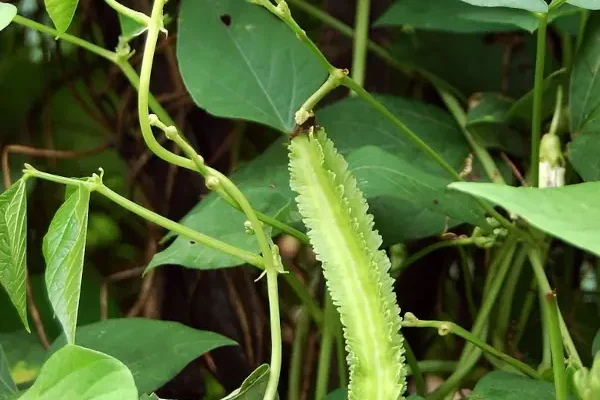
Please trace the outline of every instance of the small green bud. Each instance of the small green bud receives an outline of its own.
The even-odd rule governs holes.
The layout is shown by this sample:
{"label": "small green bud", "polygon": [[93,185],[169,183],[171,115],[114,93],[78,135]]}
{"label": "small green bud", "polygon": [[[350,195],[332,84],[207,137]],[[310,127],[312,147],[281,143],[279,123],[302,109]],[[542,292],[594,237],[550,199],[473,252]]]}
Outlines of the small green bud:
{"label": "small green bud", "polygon": [[208,189],[213,191],[217,189],[220,185],[220,181],[218,177],[212,176],[208,176],[210,177],[206,178],[206,186]]}
{"label": "small green bud", "polygon": [[164,133],[165,131],[165,135],[168,139],[173,140],[178,134],[177,128],[176,127],[171,125],[166,127]]}
{"label": "small green bud", "polygon": [[495,237],[506,237],[508,234],[508,230],[505,228],[497,228],[493,230],[493,233]]}
{"label": "small green bud", "polygon": [[483,237],[479,237],[475,238],[473,243],[477,246],[485,249],[492,248],[495,244],[495,238],[482,236]]}
{"label": "small green bud", "polygon": [[305,109],[304,108],[300,108],[295,114],[295,121],[297,125],[302,125],[308,120],[315,115],[314,114],[313,112]]}
{"label": "small green bud", "polygon": [[246,234],[253,235],[255,234],[255,232],[251,222],[248,220],[247,219],[244,223],[244,229]]}

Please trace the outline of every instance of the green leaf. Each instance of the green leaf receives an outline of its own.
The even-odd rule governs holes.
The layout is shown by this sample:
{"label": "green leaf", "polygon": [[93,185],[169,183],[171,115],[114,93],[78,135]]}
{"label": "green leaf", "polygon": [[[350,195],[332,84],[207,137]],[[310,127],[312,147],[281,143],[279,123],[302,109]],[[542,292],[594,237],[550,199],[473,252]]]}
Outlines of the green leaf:
{"label": "green leaf", "polygon": [[120,13],[117,13],[121,29],[121,35],[129,38],[134,37],[139,35],[146,30],[146,27],[138,22]]}
{"label": "green leaf", "polygon": [[578,7],[591,10],[600,10],[600,3],[596,0],[568,0],[567,3],[571,4]]}
{"label": "green leaf", "polygon": [[[101,314],[101,309],[99,301],[103,277],[90,265],[86,263],[83,274],[78,316],[78,325],[96,322]],[[54,341],[62,332],[60,322],[55,319],[55,314],[48,298],[44,274],[31,274],[29,280],[32,288],[33,296],[40,314],[40,318],[50,341]],[[22,330],[22,324],[20,318],[11,306],[8,297],[4,292],[0,290],[0,333],[11,333]],[[107,309],[109,318],[118,318],[122,316],[118,306],[117,297],[114,292],[113,287],[109,285],[108,290]],[[10,356],[9,361],[19,362]],[[37,327],[32,325],[32,331],[37,331]],[[36,340],[34,335],[28,335],[32,339]],[[0,335],[0,344],[4,336]],[[6,354],[11,354],[8,348]],[[12,345],[8,347],[12,349]]]}
{"label": "green leaf", "polygon": [[21,331],[6,333],[0,333],[0,345],[4,348],[9,364],[10,371],[12,378],[17,385],[25,385],[34,381],[41,369],[43,363],[46,357],[46,351],[41,345],[37,336],[23,330]]}
{"label": "green leaf", "polygon": [[[269,375],[269,365],[263,364],[254,371],[245,379],[240,388],[237,389],[229,395],[221,400],[259,400],[263,399],[267,386]],[[278,400],[280,396],[276,395],[275,399]]]}
{"label": "green leaf", "polygon": [[119,361],[105,354],[78,346],[68,345],[52,355],[44,365],[38,378],[32,387],[19,400],[138,400],[138,393],[131,372]]}
{"label": "green leaf", "polygon": [[598,45],[600,38],[600,15],[593,13],[588,22],[583,42],[577,54],[573,68],[570,91],[571,107],[571,126],[572,132],[577,132],[585,125],[595,112],[599,111],[600,103],[600,45]]}
{"label": "green leaf", "polygon": [[90,190],[82,184],[68,198],[59,209],[52,220],[48,232],[43,239],[43,253],[46,263],[45,279],[49,298],[55,313],[62,326],[67,338],[68,343],[74,343],[80,296],[87,229]]}
{"label": "green leaf", "polygon": [[[533,71],[524,72],[522,66],[535,64],[531,54],[535,54],[535,38],[530,35],[523,37],[523,46],[511,53],[511,62],[506,66],[503,60],[506,56],[506,44],[487,34],[471,34],[418,30],[414,32],[407,32],[395,39],[389,51],[398,59],[416,66],[420,69],[436,76],[455,87],[468,97],[473,93],[484,92],[504,92],[513,97],[521,97],[530,90],[533,84]],[[553,66],[554,60],[549,57],[548,62],[549,66]],[[444,62],[440,63],[441,58]]]}
{"label": "green leaf", "polygon": [[376,21],[375,26],[392,26],[409,25],[419,29],[447,31],[466,33],[480,32],[485,33],[489,32],[510,31],[520,28],[532,32],[537,29],[538,21],[536,17],[527,11],[511,8],[481,8],[464,2],[460,0],[403,0],[394,2],[386,12]]}
{"label": "green leaf", "polygon": [[[317,112],[317,119],[320,125],[326,127],[330,138],[334,140],[343,155],[368,145],[378,146],[404,160],[415,168],[443,177],[448,175],[426,156],[401,132],[368,104],[358,98],[348,98]],[[287,152],[284,139],[276,142],[264,153],[233,175],[232,179],[247,197],[255,209],[300,228],[301,220],[294,203],[295,194],[289,189],[289,176],[287,172]],[[456,170],[460,171],[469,152],[469,148],[459,128],[451,116],[437,107],[390,96],[376,96],[388,108],[419,136],[444,156]],[[389,198],[376,198],[367,187],[365,192],[374,213],[377,227],[381,232],[386,244],[438,234],[443,231],[446,220],[444,213],[423,211],[419,202],[401,203]],[[212,193],[195,206],[181,222],[185,225],[249,251],[259,252],[255,238],[244,233],[243,224],[246,217]],[[192,242],[188,238],[178,237],[168,248],[155,256],[148,268],[166,264],[182,265],[189,268],[206,269],[229,267],[241,264],[239,260]],[[378,191],[386,190],[393,191],[396,184],[382,180],[388,189],[378,187]],[[350,162],[350,171],[355,167]],[[389,212],[389,207],[394,209],[393,213]]]}
{"label": "green leaf", "polygon": [[[136,318],[110,319],[77,328],[76,343],[81,346],[95,350],[109,355],[124,363],[130,370],[140,393],[147,393],[158,389],[176,375],[189,363],[203,354],[216,348],[224,346],[235,345],[234,341],[215,333],[197,330],[176,322]],[[53,353],[66,343],[65,337],[61,336],[51,347],[50,352]]]}
{"label": "green leaf", "polygon": [[78,5],[78,0],[44,0],[47,11],[59,34],[65,33],[69,27],[71,23]]}
{"label": "green leaf", "polygon": [[[183,80],[196,104],[215,116],[246,119],[268,125],[280,131],[290,133],[295,126],[294,114],[300,106],[324,81],[326,74],[316,58],[285,24],[262,7],[247,1],[231,0],[214,1],[208,0],[184,0],[180,10],[177,53]],[[210,38],[210,40],[199,40],[199,38]]]}
{"label": "green leaf", "polygon": [[572,141],[568,146],[568,152],[569,158],[574,168],[585,181],[596,181],[600,180],[600,157],[597,156],[600,154],[600,112],[597,112],[583,127],[580,131],[575,133]]}
{"label": "green leaf", "polygon": [[7,3],[0,3],[0,32],[9,25],[13,19],[17,14],[17,9],[14,5]]}
{"label": "green leaf", "polygon": [[487,226],[483,212],[473,199],[468,196],[452,192],[446,188],[453,181],[439,174],[431,173],[417,167],[405,160],[375,146],[366,146],[350,153],[347,157],[347,161],[352,167],[352,173],[358,182],[360,188],[376,199],[371,206],[371,212],[376,212],[380,215],[398,213],[396,219],[404,218],[404,222],[396,220],[397,227],[410,223],[419,213],[424,224],[412,227],[417,230],[413,234],[424,234],[436,229],[442,234],[443,229],[442,220],[447,216],[452,219],[447,222],[451,225],[462,222],[468,222],[475,225]]}
{"label": "green leaf", "polygon": [[0,399],[17,393],[17,387],[15,383],[12,378],[9,364],[2,345],[0,343]]}
{"label": "green leaf", "polygon": [[[543,90],[542,117],[545,118],[552,114],[556,100],[556,91],[559,85],[565,84],[567,78],[565,69],[560,69],[547,76],[543,82]],[[507,113],[506,118],[510,120],[521,120],[529,123],[532,119],[533,99],[533,90],[530,91],[514,103]]]}
{"label": "green leaf", "polygon": [[469,399],[474,400],[556,400],[554,385],[550,382],[534,380],[518,375],[505,372],[496,371],[487,374],[477,383]]}
{"label": "green leaf", "polygon": [[522,217],[535,227],[565,241],[590,252],[600,255],[600,242],[597,238],[600,234],[600,204],[597,199],[600,192],[600,182],[593,182],[554,188],[546,188],[542,189],[523,187],[518,188],[500,185],[483,183],[455,182],[448,187],[483,198],[497,204]]}
{"label": "green leaf", "polygon": [[327,395],[326,400],[347,400],[348,396],[348,390],[345,388],[340,388],[332,392]]}
{"label": "green leaf", "polygon": [[18,179],[10,188],[0,195],[0,282],[5,289],[11,301],[17,310],[24,327],[29,331],[27,316],[26,283],[27,276],[26,265],[26,233],[27,218],[26,214],[27,208],[26,185],[26,179]]}
{"label": "green leaf", "polygon": [[547,13],[548,9],[548,5],[542,0],[461,0],[464,2],[473,5],[481,7],[504,7],[520,9],[535,12]]}
{"label": "green leaf", "polygon": [[525,155],[525,142],[519,133],[510,127],[508,123],[507,113],[514,103],[513,100],[502,95],[494,93],[483,93],[476,98],[471,99],[472,104],[467,116],[467,128],[479,144],[487,148],[501,149],[517,156],[521,156]]}
{"label": "green leaf", "polygon": [[597,355],[600,350],[600,330],[598,330],[598,331],[594,337],[592,345],[592,352],[591,350],[592,358],[593,358]]}

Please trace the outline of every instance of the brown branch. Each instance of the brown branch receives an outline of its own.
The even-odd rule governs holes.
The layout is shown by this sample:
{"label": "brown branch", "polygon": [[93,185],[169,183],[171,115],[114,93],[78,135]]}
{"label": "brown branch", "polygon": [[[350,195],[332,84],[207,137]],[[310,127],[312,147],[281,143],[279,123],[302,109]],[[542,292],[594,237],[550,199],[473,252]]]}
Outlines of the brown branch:
{"label": "brown branch", "polygon": [[27,273],[26,282],[26,288],[28,309],[33,321],[36,328],[36,332],[41,344],[46,350],[50,348],[50,343],[38,309],[36,303],[34,299],[31,284]]}
{"label": "brown branch", "polygon": [[501,156],[504,161],[510,168],[517,179],[521,184],[522,186],[526,187],[530,186],[528,184],[519,170],[509,157],[503,152],[500,152]]}
{"label": "brown branch", "polygon": [[74,159],[102,152],[112,145],[111,140],[95,148],[78,151],[52,150],[48,149],[43,149],[22,145],[9,145],[4,147],[2,151],[2,164],[4,184],[7,189],[12,184],[11,179],[8,156],[11,153],[26,155],[34,157],[65,159]]}

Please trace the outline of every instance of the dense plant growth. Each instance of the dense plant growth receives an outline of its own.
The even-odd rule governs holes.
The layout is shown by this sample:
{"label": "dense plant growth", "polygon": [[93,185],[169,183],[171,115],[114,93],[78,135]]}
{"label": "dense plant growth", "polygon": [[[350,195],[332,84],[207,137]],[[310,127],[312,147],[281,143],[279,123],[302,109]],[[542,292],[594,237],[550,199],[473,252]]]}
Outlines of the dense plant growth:
{"label": "dense plant growth", "polygon": [[[165,396],[187,399],[448,399],[599,399],[600,387],[600,323],[597,290],[600,245],[600,0],[397,0],[376,12],[380,2],[365,0],[335,6],[352,17],[354,29],[328,12],[332,4],[297,0],[159,0],[124,3],[106,0],[101,5],[73,0],[0,2],[0,69],[3,190],[0,195],[0,281],[5,292],[0,313],[0,399],[155,399]],[[335,55],[344,45],[324,46],[316,38],[321,30],[351,38],[351,59]],[[240,292],[229,268],[240,266],[244,290]],[[185,269],[203,272],[175,279]],[[181,383],[186,370],[192,389]],[[170,85],[176,88],[175,96],[163,93]],[[140,283],[122,283],[140,276]],[[119,32],[109,23],[119,21]]]}

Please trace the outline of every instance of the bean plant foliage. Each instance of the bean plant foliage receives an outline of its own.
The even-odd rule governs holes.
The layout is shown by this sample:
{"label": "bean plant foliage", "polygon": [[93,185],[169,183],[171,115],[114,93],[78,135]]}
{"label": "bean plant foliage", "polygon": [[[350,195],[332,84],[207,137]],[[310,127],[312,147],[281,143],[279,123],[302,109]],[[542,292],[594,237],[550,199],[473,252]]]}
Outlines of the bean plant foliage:
{"label": "bean plant foliage", "polygon": [[600,247],[600,0],[415,0],[334,2],[295,0],[151,0],[139,2],[58,0],[0,2],[0,114],[1,118],[0,275],[0,399],[46,400],[275,399],[379,400],[468,398],[474,400],[595,400],[600,392],[600,315],[597,308]]}

